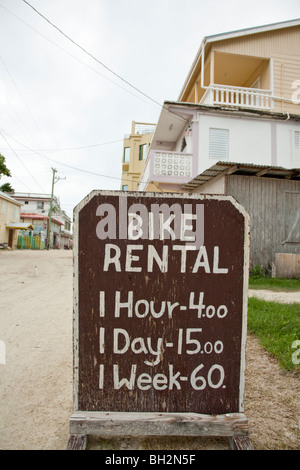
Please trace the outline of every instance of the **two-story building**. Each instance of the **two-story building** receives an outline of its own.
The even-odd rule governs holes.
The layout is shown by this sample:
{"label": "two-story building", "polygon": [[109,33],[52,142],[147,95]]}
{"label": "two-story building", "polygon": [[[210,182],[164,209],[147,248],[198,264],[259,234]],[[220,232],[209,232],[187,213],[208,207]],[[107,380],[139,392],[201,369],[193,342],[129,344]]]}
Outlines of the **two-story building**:
{"label": "two-story building", "polygon": [[133,121],[131,125],[131,133],[125,135],[123,143],[122,168],[122,177],[121,190],[128,191],[132,191],[137,190],[145,165],[146,159],[156,125],[154,124],[142,123]]}
{"label": "two-story building", "polygon": [[300,137],[300,19],[275,24],[210,36],[204,38],[177,101],[164,103],[151,143],[139,186],[140,190],[158,191],[163,190],[180,191],[183,184],[209,168],[219,160],[252,164],[278,166],[290,168],[299,167]]}
{"label": "two-story building", "polygon": [[300,19],[288,21],[204,37],[197,54],[188,74],[177,101],[198,103],[218,106],[262,109],[282,113],[298,114],[299,110],[296,102],[300,97],[300,83],[299,79],[300,59],[299,45],[300,41]]}
{"label": "two-story building", "polygon": [[182,185],[186,183],[219,161],[261,165],[280,166],[288,168],[300,167],[300,115],[285,114],[253,109],[244,109],[226,108],[190,103],[165,102],[151,144],[139,187],[140,191],[182,191]]}
{"label": "two-story building", "polygon": [[209,36],[204,38],[182,88],[177,101],[164,103],[151,143],[138,189],[144,191],[196,192],[204,194],[222,194],[232,196],[240,202],[250,214],[250,225],[251,241],[250,260],[251,266],[258,264],[275,275],[288,277],[300,275],[300,48],[300,19]]}
{"label": "two-story building", "polygon": [[[25,222],[30,222],[34,227],[33,235],[40,236],[46,247],[49,228],[49,215],[51,199],[51,194],[25,193],[15,192],[13,196],[15,200],[19,201],[21,204],[21,220]],[[52,203],[51,226],[51,230],[49,243],[51,248],[70,248],[72,234],[71,231],[71,219],[60,207],[60,201],[54,194]]]}
{"label": "two-story building", "polygon": [[5,247],[14,248],[17,246],[17,239],[18,231],[24,227],[20,222],[20,214],[21,204],[13,198],[6,193],[0,191],[0,242],[1,246]]}

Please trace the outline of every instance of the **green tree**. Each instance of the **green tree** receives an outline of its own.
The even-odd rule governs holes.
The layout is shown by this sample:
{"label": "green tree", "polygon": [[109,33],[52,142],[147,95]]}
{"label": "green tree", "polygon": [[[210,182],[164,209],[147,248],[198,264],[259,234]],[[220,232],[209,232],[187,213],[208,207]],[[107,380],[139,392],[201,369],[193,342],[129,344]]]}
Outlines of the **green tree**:
{"label": "green tree", "polygon": [[4,183],[4,184],[0,186],[0,191],[4,192],[5,193],[13,193],[14,191],[15,190],[11,187],[10,183]]}
{"label": "green tree", "polygon": [[5,158],[4,156],[0,154],[0,179],[2,174],[9,177],[11,176],[10,170],[7,167],[5,162]]}
{"label": "green tree", "polygon": [[[5,158],[4,156],[0,154],[0,180],[2,176],[3,175],[9,177],[11,177],[11,173],[9,169],[7,167],[5,162]],[[0,186],[0,191],[10,193],[14,191],[10,184],[11,183],[4,183],[4,184]]]}

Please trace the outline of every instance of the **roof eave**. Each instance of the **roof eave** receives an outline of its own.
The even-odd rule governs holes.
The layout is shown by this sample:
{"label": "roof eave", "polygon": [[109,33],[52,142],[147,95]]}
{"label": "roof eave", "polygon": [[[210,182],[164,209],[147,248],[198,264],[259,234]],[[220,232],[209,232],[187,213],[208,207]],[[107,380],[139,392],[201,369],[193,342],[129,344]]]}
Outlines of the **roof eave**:
{"label": "roof eave", "polygon": [[272,31],[274,30],[298,26],[300,25],[300,18],[298,19],[290,20],[259,26],[236,30],[218,34],[206,36],[205,38],[207,42],[215,42],[238,37],[266,32]]}

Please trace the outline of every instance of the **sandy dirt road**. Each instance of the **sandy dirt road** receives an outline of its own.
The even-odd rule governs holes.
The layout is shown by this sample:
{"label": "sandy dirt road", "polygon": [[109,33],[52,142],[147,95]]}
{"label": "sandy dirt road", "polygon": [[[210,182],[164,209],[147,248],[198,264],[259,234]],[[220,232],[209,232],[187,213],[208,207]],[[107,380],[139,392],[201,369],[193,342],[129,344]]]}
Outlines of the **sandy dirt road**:
{"label": "sandy dirt road", "polygon": [[1,298],[0,317],[0,339],[6,342],[6,364],[0,366],[0,449],[63,449],[67,441],[68,423],[72,408],[72,253],[67,251],[15,251],[0,253],[0,294]]}
{"label": "sandy dirt road", "polygon": [[[69,435],[69,420],[72,413],[72,304],[73,300],[72,275],[72,251],[7,251],[0,253],[0,341],[4,342],[6,347],[5,364],[0,364],[0,449],[23,450],[58,450],[65,449]],[[280,370],[276,360],[272,359],[258,344],[255,338],[248,336],[247,345],[245,407],[245,413],[248,418],[251,442],[256,449],[300,449],[300,378]],[[105,441],[104,448],[127,449],[215,449],[228,448],[227,440],[212,440],[175,438],[149,439],[141,440],[117,440]],[[299,292],[289,301],[299,301]],[[100,443],[95,444],[93,448],[99,448]]]}

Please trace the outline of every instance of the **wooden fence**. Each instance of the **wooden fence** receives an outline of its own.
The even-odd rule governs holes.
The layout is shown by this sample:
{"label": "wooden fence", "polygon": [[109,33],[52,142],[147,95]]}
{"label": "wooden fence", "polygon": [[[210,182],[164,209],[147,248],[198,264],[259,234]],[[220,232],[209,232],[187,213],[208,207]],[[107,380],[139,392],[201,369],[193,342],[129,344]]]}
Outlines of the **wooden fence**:
{"label": "wooden fence", "polygon": [[18,237],[17,244],[17,248],[20,249],[31,249],[36,250],[43,249],[44,247],[44,241],[41,240],[41,237],[37,236],[25,235],[19,235]]}

